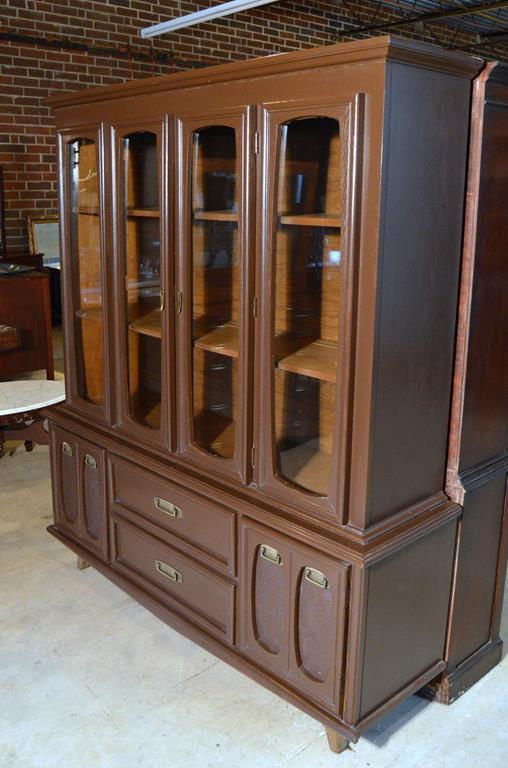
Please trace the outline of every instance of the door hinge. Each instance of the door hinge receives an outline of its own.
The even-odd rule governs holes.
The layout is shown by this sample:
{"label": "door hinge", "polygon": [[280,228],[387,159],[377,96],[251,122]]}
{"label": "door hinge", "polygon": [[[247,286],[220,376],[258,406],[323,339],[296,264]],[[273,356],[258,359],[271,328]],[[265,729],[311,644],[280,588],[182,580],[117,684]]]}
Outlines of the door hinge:
{"label": "door hinge", "polygon": [[254,154],[258,154],[259,152],[260,141],[259,140],[259,132],[255,131],[254,134]]}
{"label": "door hinge", "polygon": [[251,455],[251,465],[254,469],[255,466],[256,452],[255,446],[252,446]]}
{"label": "door hinge", "polygon": [[257,318],[258,314],[258,301],[257,297],[254,297],[253,300],[253,317],[256,318]]}

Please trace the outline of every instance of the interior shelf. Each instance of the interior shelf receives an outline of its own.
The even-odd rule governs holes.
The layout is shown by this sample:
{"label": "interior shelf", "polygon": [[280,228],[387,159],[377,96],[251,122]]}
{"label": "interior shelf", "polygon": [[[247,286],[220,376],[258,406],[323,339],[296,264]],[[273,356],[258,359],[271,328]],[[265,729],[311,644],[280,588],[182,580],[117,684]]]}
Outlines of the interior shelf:
{"label": "interior shelf", "polygon": [[280,453],[280,472],[288,479],[300,486],[315,493],[323,496],[327,495],[330,474],[331,454],[319,449],[319,439],[315,438]]}
{"label": "interior shelf", "polygon": [[137,419],[143,424],[153,429],[160,429],[161,421],[161,398],[160,394],[152,391],[145,387],[141,387],[130,397],[130,407],[131,413],[137,413]]}
{"label": "interior shelf", "polygon": [[193,213],[195,220],[224,221],[235,222],[239,222],[239,213],[228,210],[206,211],[202,211],[198,210]]}
{"label": "interior shelf", "polygon": [[332,214],[322,213],[315,213],[313,214],[284,214],[280,216],[280,223],[286,225],[310,226],[314,226],[336,228],[340,228],[340,221],[339,217]]}
{"label": "interior shelf", "polygon": [[195,342],[195,347],[208,351],[220,354],[233,358],[238,358],[239,354],[239,331],[238,326],[232,323],[227,323],[199,338]]}
{"label": "interior shelf", "polygon": [[103,306],[95,306],[83,307],[75,311],[76,318],[84,319],[103,320]]}
{"label": "interior shelf", "polygon": [[100,210],[98,206],[81,206],[72,209],[73,214],[74,213],[86,215],[93,215],[97,216],[100,214]]}
{"label": "interior shelf", "polygon": [[153,218],[160,218],[160,209],[157,207],[144,207],[136,208],[132,207],[127,209],[127,216],[130,217]]}
{"label": "interior shelf", "polygon": [[201,446],[205,446],[213,453],[226,458],[230,458],[234,455],[235,433],[235,422],[211,411],[203,411],[197,415],[195,422],[195,433]]}
{"label": "interior shelf", "polygon": [[320,339],[314,341],[293,351],[295,344],[303,340],[285,339],[276,342],[276,346],[278,362],[278,368],[282,370],[303,375],[325,381],[335,383],[337,371],[337,345],[333,342]]}
{"label": "interior shelf", "polygon": [[161,339],[162,335],[161,322],[161,314],[160,309],[155,309],[133,321],[129,325],[129,330],[137,333],[155,338]]}

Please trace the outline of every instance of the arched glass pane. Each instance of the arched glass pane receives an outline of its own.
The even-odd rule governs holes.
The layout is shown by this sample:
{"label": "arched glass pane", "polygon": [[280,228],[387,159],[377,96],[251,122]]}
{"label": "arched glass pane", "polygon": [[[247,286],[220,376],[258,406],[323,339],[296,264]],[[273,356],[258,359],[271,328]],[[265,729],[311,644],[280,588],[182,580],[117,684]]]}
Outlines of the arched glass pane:
{"label": "arched glass pane", "polygon": [[121,146],[123,170],[123,204],[125,292],[125,311],[127,326],[128,385],[129,393],[129,409],[131,417],[142,425],[154,429],[161,429],[161,351],[160,246],[159,170],[157,134],[147,131],[130,133],[123,138]]}
{"label": "arched glass pane", "polygon": [[68,144],[67,163],[71,201],[70,216],[70,259],[73,287],[75,355],[77,374],[77,386],[80,397],[96,405],[102,405],[104,400],[104,335],[103,294],[101,266],[100,215],[99,183],[96,141],[88,138],[78,138]]}
{"label": "arched glass pane", "polygon": [[233,458],[235,450],[235,432],[238,385],[239,331],[239,300],[240,296],[238,250],[238,202],[239,196],[235,129],[224,126],[212,126],[194,132],[192,143],[192,319],[194,438],[199,446],[214,455],[226,458]]}
{"label": "arched glass pane", "polygon": [[274,364],[276,461],[278,472],[291,482],[316,494],[326,497],[329,486],[333,430],[336,417],[336,390],[339,325],[341,265],[341,145],[338,121],[325,117],[298,119],[282,126],[280,132],[275,249],[275,349]]}

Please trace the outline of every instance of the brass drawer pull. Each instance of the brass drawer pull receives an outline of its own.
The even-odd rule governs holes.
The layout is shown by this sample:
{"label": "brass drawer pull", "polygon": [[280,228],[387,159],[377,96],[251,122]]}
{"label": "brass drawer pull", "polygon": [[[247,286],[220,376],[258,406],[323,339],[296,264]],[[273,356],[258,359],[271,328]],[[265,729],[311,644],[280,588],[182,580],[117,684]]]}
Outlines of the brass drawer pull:
{"label": "brass drawer pull", "polygon": [[279,553],[276,549],[267,545],[261,545],[260,550],[261,557],[262,557],[270,562],[280,566],[283,564],[282,558]]}
{"label": "brass drawer pull", "polygon": [[156,569],[158,573],[167,578],[171,581],[175,583],[183,583],[183,577],[181,573],[171,566],[157,559],[154,564]]}
{"label": "brass drawer pull", "polygon": [[160,497],[154,497],[154,506],[160,511],[174,518],[181,517],[182,515],[182,510],[177,506],[171,502],[164,499]]}
{"label": "brass drawer pull", "polygon": [[64,441],[62,444],[62,452],[66,455],[72,457],[73,455],[73,450],[70,444],[69,443]]}
{"label": "brass drawer pull", "polygon": [[328,580],[325,575],[321,572],[313,568],[309,567],[305,567],[305,577],[308,581],[314,585],[324,589],[328,589]]}
{"label": "brass drawer pull", "polygon": [[165,308],[165,291],[161,289],[159,293],[160,305],[160,311],[162,312]]}
{"label": "brass drawer pull", "polygon": [[95,458],[89,454],[86,454],[85,458],[85,462],[87,466],[93,469],[97,469],[97,462]]}

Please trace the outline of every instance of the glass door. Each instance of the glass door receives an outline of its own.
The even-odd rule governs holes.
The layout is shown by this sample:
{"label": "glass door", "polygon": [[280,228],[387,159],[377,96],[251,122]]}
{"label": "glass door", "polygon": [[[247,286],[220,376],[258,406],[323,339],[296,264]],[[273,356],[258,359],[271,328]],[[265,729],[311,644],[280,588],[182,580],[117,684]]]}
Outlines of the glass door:
{"label": "glass door", "polygon": [[182,203],[180,229],[184,235],[180,244],[180,288],[177,298],[177,310],[180,314],[180,346],[179,363],[183,363],[180,379],[180,391],[187,396],[180,417],[181,450],[186,451],[195,462],[208,466],[216,466],[219,471],[246,477],[250,417],[246,410],[249,383],[250,285],[246,216],[248,192],[246,166],[248,155],[248,114],[226,115],[204,122],[185,119],[180,125],[180,150]]}
{"label": "glass door", "polygon": [[165,389],[165,303],[163,250],[165,229],[161,213],[163,174],[162,126],[158,124],[153,126],[128,126],[118,132],[117,170],[118,184],[118,273],[121,277],[117,285],[118,297],[118,315],[121,319],[119,415],[120,426],[129,432],[158,443],[164,440],[166,432],[165,426],[167,397],[163,396]]}
{"label": "glass door", "polygon": [[265,223],[265,243],[264,264],[269,274],[263,279],[261,312],[262,322],[261,346],[264,358],[260,413],[264,416],[260,482],[274,493],[310,509],[337,516],[339,477],[341,473],[341,444],[345,431],[341,424],[347,371],[345,346],[348,335],[347,287],[348,277],[348,219],[349,111],[312,108],[307,110],[280,109],[269,112],[265,142],[267,157],[265,184],[270,191]]}
{"label": "glass door", "polygon": [[62,274],[63,293],[67,310],[64,314],[65,329],[67,394],[69,405],[99,420],[109,421],[109,383],[107,360],[106,281],[105,264],[102,151],[102,131],[96,128],[72,134],[60,134],[59,139],[61,178],[62,241],[63,245]]}

